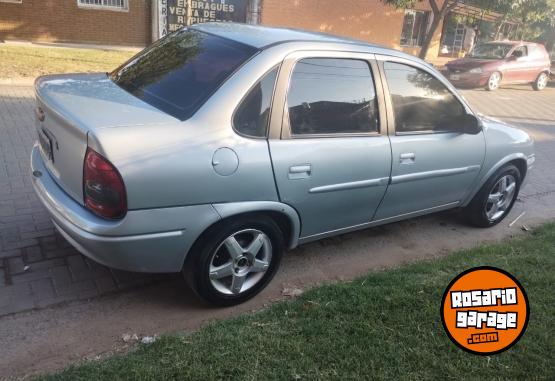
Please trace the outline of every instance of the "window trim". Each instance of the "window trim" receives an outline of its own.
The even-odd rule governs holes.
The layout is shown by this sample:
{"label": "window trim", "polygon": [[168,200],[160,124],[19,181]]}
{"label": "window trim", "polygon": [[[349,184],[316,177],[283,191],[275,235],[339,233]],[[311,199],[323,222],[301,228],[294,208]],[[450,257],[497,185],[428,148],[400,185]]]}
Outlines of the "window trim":
{"label": "window trim", "polygon": [[[382,89],[381,76],[373,53],[368,53],[335,51],[301,51],[290,54],[284,61],[284,67],[283,74],[286,78],[280,76],[279,81],[280,86],[285,86],[284,91],[283,103],[281,113],[281,130],[280,139],[307,139],[330,138],[367,137],[374,137],[384,135],[386,119],[386,112]],[[331,59],[347,59],[363,61],[367,63],[374,83],[377,104],[378,118],[378,131],[367,132],[363,133],[339,133],[317,134],[293,134],[291,130],[287,98],[289,93],[291,81],[295,66],[300,61],[304,59],[314,59],[312,58]]]}
{"label": "window trim", "polygon": [[123,7],[112,6],[108,5],[104,5],[90,4],[82,3],[83,0],[77,0],[77,7],[79,8],[93,10],[111,11],[120,12],[129,12],[129,0],[122,0],[124,5]]}
{"label": "window trim", "polygon": [[[232,130],[238,135],[249,139],[262,140],[268,139],[269,134],[270,132],[272,116],[273,106],[281,68],[281,62],[268,70],[255,81],[255,82],[244,94],[233,110],[231,117],[231,122]],[[265,136],[253,136],[240,132],[235,126],[235,118],[236,114],[244,102],[251,92],[267,75],[273,71],[273,70],[277,70],[276,76],[274,81],[274,85],[270,103],[268,119]]]}
{"label": "window trim", "polygon": [[376,54],[376,60],[377,60],[384,91],[384,96],[387,113],[387,120],[388,134],[392,136],[423,135],[438,134],[457,133],[453,131],[419,130],[421,131],[397,131],[396,128],[394,111],[388,82],[385,74],[384,63],[387,62],[402,64],[421,70],[432,76],[443,84],[446,88],[459,102],[463,107],[466,113],[474,116],[478,118],[467,102],[456,90],[453,85],[442,76],[441,73],[434,71],[436,70],[416,61],[394,56]]}
{"label": "window trim", "polygon": [[[433,16],[434,16],[432,12],[426,10],[410,9],[405,9],[405,11],[401,28],[401,34],[399,42],[400,47],[411,48],[420,48],[423,46],[418,44],[418,43],[414,45],[410,44],[405,44],[401,43],[401,39],[404,25],[405,18],[407,14],[412,14],[416,15],[418,13],[422,13],[426,15],[426,24],[425,28],[424,33],[428,33],[432,20],[433,22]],[[412,32],[414,32],[414,22],[413,24],[413,28]]]}

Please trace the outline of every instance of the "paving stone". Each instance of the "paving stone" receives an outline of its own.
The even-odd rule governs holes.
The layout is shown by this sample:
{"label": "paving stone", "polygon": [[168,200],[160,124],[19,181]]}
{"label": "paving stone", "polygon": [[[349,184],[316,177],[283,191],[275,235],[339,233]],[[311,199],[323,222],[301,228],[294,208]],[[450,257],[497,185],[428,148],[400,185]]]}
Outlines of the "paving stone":
{"label": "paving stone", "polygon": [[96,279],[95,280],[95,281],[98,291],[100,295],[112,292],[117,290],[118,288],[114,280],[111,276],[108,276]]}
{"label": "paving stone", "polygon": [[26,263],[30,263],[39,261],[44,259],[42,252],[39,246],[33,246],[24,249],[24,258]]}
{"label": "paving stone", "polygon": [[76,255],[70,256],[66,258],[71,275],[73,280],[77,281],[93,279],[96,277],[94,273],[85,262],[84,257],[78,254]]}
{"label": "paving stone", "polygon": [[2,250],[2,248],[0,244],[0,262],[1,264],[3,258],[16,257],[21,255],[21,251],[20,249],[8,250]]}
{"label": "paving stone", "polygon": [[40,279],[46,279],[50,278],[50,268],[41,268],[37,269],[30,269],[24,272],[16,274],[11,274],[11,280],[12,284],[31,283],[29,282],[34,281]]}
{"label": "paving stone", "polygon": [[56,297],[56,296],[52,282],[51,278],[46,278],[42,279],[35,280],[30,282],[31,289],[35,303],[45,299],[52,299]]}
{"label": "paving stone", "polygon": [[9,273],[12,274],[21,273],[23,272],[26,265],[25,264],[22,257],[14,257],[8,259],[8,265]]}

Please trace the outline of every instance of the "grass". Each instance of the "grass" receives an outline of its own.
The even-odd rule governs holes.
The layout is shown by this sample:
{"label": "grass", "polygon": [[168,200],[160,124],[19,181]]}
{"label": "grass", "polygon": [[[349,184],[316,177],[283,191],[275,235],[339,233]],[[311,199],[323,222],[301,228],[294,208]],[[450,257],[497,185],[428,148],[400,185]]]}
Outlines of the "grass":
{"label": "grass", "polygon": [[126,51],[119,51],[92,49],[54,48],[32,47],[8,45],[0,45],[0,78],[8,79],[21,78],[33,78],[41,75],[62,73],[79,72],[106,72],[111,71],[131,57],[135,53]]}
{"label": "grass", "polygon": [[[555,343],[554,339],[555,311],[555,224],[549,224],[520,239],[459,252],[437,260],[416,263],[389,270],[374,272],[355,281],[318,287],[294,300],[278,303],[263,311],[211,324],[190,335],[166,336],[150,345],[141,345],[133,352],[98,362],[92,362],[70,367],[58,374],[42,377],[46,380],[147,380],[188,379],[200,380],[225,379],[250,380],[268,379],[285,380],[338,379],[407,379],[411,380],[434,379],[555,379]],[[480,265],[489,265],[502,268],[517,276],[527,292],[531,305],[531,316],[527,332],[517,344],[502,354],[486,357],[469,354],[457,348],[447,337],[442,328],[439,311],[442,294],[449,281],[461,271]]]}

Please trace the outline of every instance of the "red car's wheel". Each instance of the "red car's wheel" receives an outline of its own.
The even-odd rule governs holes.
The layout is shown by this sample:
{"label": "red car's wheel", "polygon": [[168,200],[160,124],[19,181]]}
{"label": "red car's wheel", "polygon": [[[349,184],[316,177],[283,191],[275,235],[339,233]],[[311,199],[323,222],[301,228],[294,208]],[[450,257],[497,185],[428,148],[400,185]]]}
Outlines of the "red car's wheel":
{"label": "red car's wheel", "polygon": [[493,91],[499,88],[501,81],[501,77],[502,79],[501,73],[497,72],[493,72],[490,76],[486,85],[486,89],[489,91]]}
{"label": "red car's wheel", "polygon": [[537,91],[540,91],[544,89],[547,85],[549,78],[547,74],[548,73],[543,72],[541,73],[540,73],[533,84],[533,89]]}

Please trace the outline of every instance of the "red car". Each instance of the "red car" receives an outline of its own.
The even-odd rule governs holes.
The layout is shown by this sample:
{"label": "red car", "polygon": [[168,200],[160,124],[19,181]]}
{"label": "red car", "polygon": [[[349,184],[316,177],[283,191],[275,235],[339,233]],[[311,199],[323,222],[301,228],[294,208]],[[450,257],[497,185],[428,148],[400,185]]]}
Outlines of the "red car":
{"label": "red car", "polygon": [[465,58],[455,60],[446,64],[446,76],[456,87],[483,87],[491,91],[496,89],[503,84],[517,84],[530,83],[536,91],[546,88],[549,77],[551,64],[549,55],[543,45],[535,43],[527,42],[501,41],[503,42],[491,42],[477,45]]}

